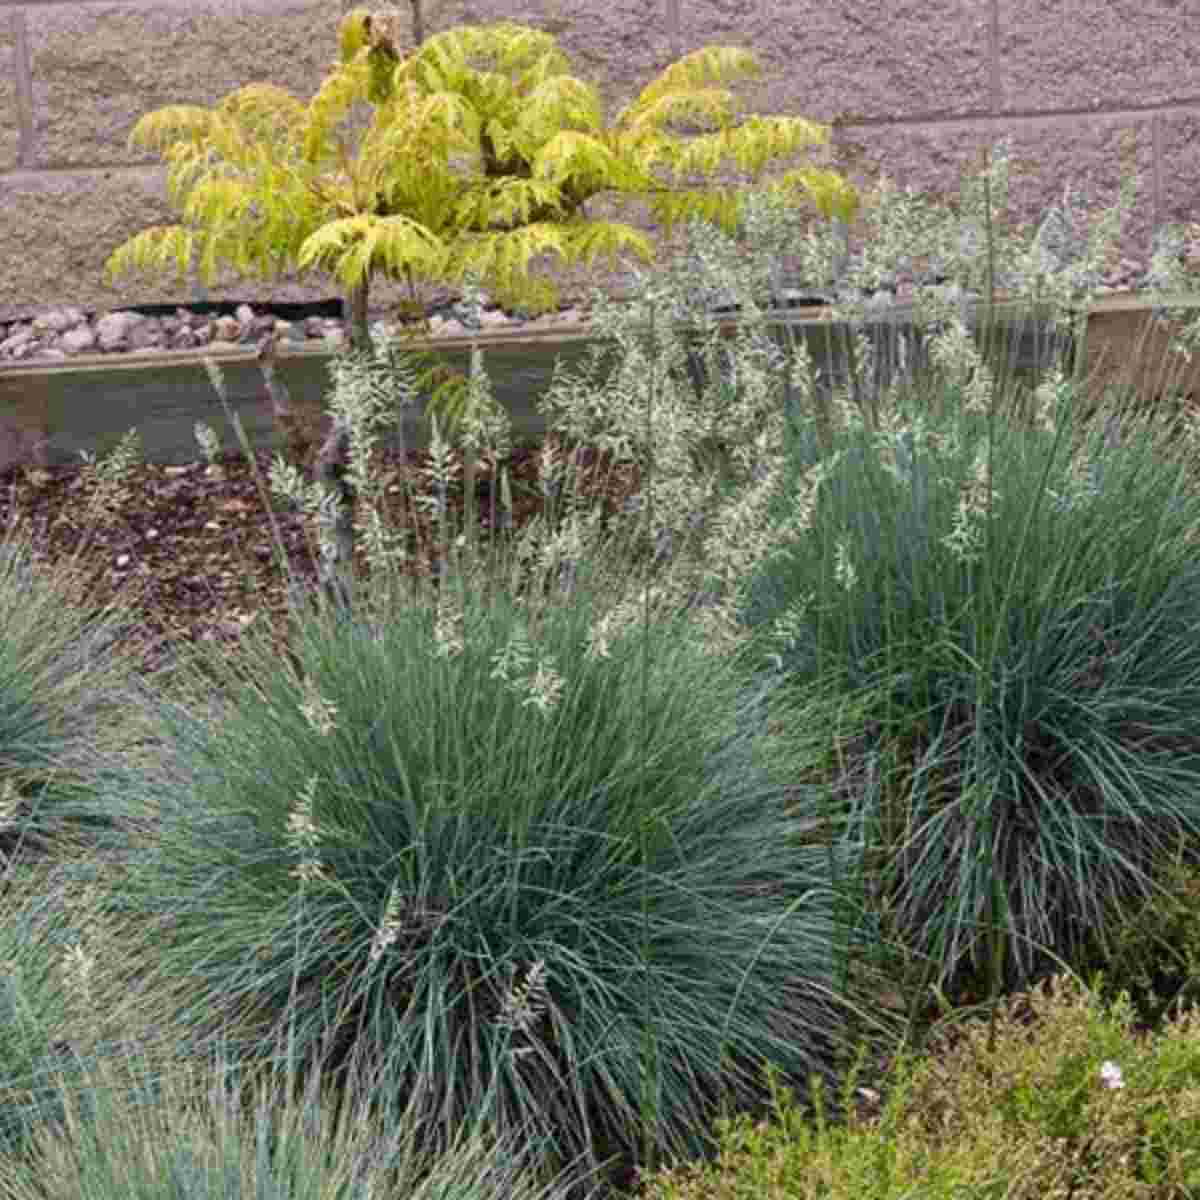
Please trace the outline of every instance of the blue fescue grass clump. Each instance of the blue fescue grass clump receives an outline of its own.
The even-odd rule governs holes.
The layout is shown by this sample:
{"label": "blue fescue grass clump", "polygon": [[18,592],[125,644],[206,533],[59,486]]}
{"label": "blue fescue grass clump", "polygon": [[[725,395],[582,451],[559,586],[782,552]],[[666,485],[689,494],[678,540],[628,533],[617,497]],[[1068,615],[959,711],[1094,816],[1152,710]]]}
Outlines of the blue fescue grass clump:
{"label": "blue fescue grass clump", "polygon": [[[309,1074],[301,1088],[286,1067],[278,1064],[249,1087],[237,1086],[235,1069],[218,1053],[202,1066],[180,1066],[164,1074],[142,1057],[97,1060],[85,1073],[87,1090],[61,1086],[59,1123],[39,1127],[30,1138],[35,1153],[30,1159],[6,1163],[5,1195],[17,1200],[70,1196],[77,1200],[209,1200],[248,1195],[267,1200],[367,1200],[371,1197],[400,1196],[423,1200],[460,1194],[478,1200],[560,1200],[568,1194],[585,1197],[597,1191],[582,1172],[567,1170],[547,1178],[539,1163],[537,1142],[489,1138],[484,1131],[466,1130],[441,1155],[422,1152],[412,1119],[380,1124],[363,1096],[351,1105],[330,1096],[318,1071]],[[152,1072],[158,1076],[153,1103],[139,1095],[139,1083]]]}
{"label": "blue fescue grass clump", "polygon": [[70,841],[82,833],[109,825],[108,816],[94,805],[89,779],[113,751],[131,746],[138,734],[128,715],[137,708],[131,697],[142,689],[130,655],[124,652],[122,636],[133,620],[129,593],[105,604],[89,599],[87,575],[76,562],[59,563],[52,569],[37,563],[17,521],[0,533],[0,861],[46,852],[56,839]]}
{"label": "blue fescue grass clump", "polygon": [[267,1064],[282,1038],[290,1057],[350,1081],[361,1066],[389,1080],[375,1095],[402,1097],[432,1143],[470,1124],[547,1139],[560,1162],[637,1155],[646,1143],[671,1154],[699,1152],[717,1105],[753,1102],[769,1060],[790,1080],[832,1076],[871,980],[848,971],[847,924],[827,848],[796,848],[804,813],[781,803],[782,785],[759,755],[743,668],[707,655],[681,618],[600,630],[583,575],[570,603],[552,602],[533,620],[514,602],[447,590],[435,611],[405,606],[374,626],[325,613],[299,625],[289,661],[252,637],[235,663],[207,657],[230,707],[218,726],[183,706],[163,708],[165,770],[108,783],[158,827],[154,844],[134,862],[115,904],[127,920],[129,980],[144,982],[148,1017],[199,1050],[219,1036],[240,1065]]}
{"label": "blue fescue grass clump", "polygon": [[64,884],[63,872],[55,868],[36,879],[11,864],[0,876],[0,1153],[18,1158],[29,1153],[31,1142],[41,1130],[62,1120],[70,1095],[83,1090],[84,1069],[94,1047],[69,1040],[81,1015],[88,1015],[89,995],[88,966],[68,908],[57,893]]}
{"label": "blue fescue grass clump", "polygon": [[[800,742],[824,741],[828,771],[809,780],[869,850],[879,871],[878,897],[898,938],[933,964],[935,982],[945,987],[979,975],[1014,987],[1079,952],[1090,935],[1100,938],[1123,904],[1151,894],[1153,870],[1180,838],[1200,834],[1200,565],[1194,546],[1200,506],[1178,447],[1154,418],[1111,425],[1075,421],[1072,388],[1061,379],[1040,389],[1035,421],[1000,420],[1004,402],[949,384],[941,403],[893,413],[887,422],[846,421],[833,455],[818,460],[814,440],[795,439],[793,485],[782,510],[806,515],[756,576],[743,617],[756,633],[763,669],[799,692],[817,685],[828,699],[826,719],[791,731]],[[836,744],[845,752],[839,765],[827,752]]]}

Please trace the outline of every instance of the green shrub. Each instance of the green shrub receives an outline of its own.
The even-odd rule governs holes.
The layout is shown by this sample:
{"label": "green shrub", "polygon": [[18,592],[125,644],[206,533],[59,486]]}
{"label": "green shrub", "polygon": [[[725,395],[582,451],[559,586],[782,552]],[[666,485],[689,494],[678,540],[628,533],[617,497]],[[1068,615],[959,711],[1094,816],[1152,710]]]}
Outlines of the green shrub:
{"label": "green shrub", "polygon": [[1200,972],[1200,883],[1193,855],[1179,854],[1155,873],[1156,894],[1113,915],[1111,922],[1113,930],[1107,950],[1096,947],[1080,959],[1082,973],[1103,972],[1096,988],[1101,996],[1110,1000],[1122,993],[1127,993],[1139,1021],[1148,1027],[1157,1027],[1172,1008],[1194,1004]]}
{"label": "green shrub", "polygon": [[1195,1195],[1200,1183],[1200,1053],[1194,1011],[1171,1023],[1155,1042],[1131,1037],[1128,1003],[1106,1008],[1076,982],[1061,976],[1005,1001],[993,1026],[986,1020],[961,1025],[927,1056],[902,1061],[880,1114],[837,1126],[801,1115],[786,1092],[779,1091],[773,1121],[756,1123],[743,1116],[720,1126],[721,1153],[715,1161],[684,1164],[648,1180],[642,1200],[841,1200],[951,1200],[956,1197],[1002,1196],[1019,1200],[1050,1196],[1129,1197],[1163,1200]]}
{"label": "green shrub", "polygon": [[297,626],[290,665],[253,636],[228,664],[198,646],[230,702],[220,727],[164,700],[165,770],[108,784],[161,821],[153,847],[134,861],[112,909],[128,922],[129,982],[144,981],[147,1018],[201,1048],[222,1037],[237,1064],[267,1064],[283,1038],[300,1066],[320,1065],[343,1081],[370,1065],[393,1082],[375,1095],[406,1097],[430,1141],[447,1143],[465,1125],[548,1138],[563,1162],[636,1154],[646,1140],[669,1152],[698,1149],[717,1102],[750,1103],[762,1093],[761,1063],[775,1062],[788,1080],[834,1076],[854,996],[869,995],[870,980],[843,987],[848,939],[826,849],[791,850],[800,816],[785,813],[774,774],[758,762],[743,668],[707,657],[679,620],[620,630],[602,647],[583,577],[570,600],[547,605],[534,625],[510,601],[444,594],[442,610],[401,609],[376,627],[319,614]]}

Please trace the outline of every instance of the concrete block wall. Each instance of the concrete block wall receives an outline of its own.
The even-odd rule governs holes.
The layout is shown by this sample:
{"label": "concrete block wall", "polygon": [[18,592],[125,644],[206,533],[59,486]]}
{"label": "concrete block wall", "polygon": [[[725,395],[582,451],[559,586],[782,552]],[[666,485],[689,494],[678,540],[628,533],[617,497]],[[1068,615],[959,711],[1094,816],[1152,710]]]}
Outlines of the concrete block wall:
{"label": "concrete block wall", "polygon": [[[1012,215],[1019,220],[1036,219],[1070,181],[1097,210],[1116,199],[1125,133],[1144,187],[1121,244],[1128,256],[1147,259],[1153,231],[1164,223],[1196,219],[1200,169],[1200,6],[1184,0],[424,0],[427,30],[506,19],[555,32],[579,75],[599,83],[614,108],[685,51],[709,44],[742,44],[756,52],[767,73],[743,91],[751,111],[788,113],[837,124],[830,162],[864,183],[880,173],[939,198],[953,197],[983,146],[1012,135]],[[197,285],[135,275],[108,287],[101,281],[104,259],[121,241],[149,224],[173,222],[159,160],[127,149],[127,133],[141,114],[169,103],[212,104],[245,82],[272,81],[308,99],[336,56],[336,25],[349,0],[0,0],[0,321],[68,302],[96,309],[204,298]],[[297,300],[329,296],[337,289],[324,280],[263,282],[227,276],[212,291],[212,298]]]}

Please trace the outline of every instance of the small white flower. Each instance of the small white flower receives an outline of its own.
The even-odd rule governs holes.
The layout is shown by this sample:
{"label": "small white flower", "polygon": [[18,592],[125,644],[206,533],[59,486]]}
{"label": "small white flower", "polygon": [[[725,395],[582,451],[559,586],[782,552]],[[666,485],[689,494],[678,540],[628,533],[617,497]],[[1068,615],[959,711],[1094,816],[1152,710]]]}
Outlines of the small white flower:
{"label": "small white flower", "polygon": [[436,416],[433,420],[430,445],[428,453],[430,465],[421,471],[432,488],[432,492],[426,493],[417,498],[417,502],[434,517],[444,516],[447,511],[448,488],[461,468],[461,462],[454,459],[452,446],[442,435]]}
{"label": "small white flower", "polygon": [[20,812],[20,795],[15,784],[9,779],[0,780],[0,827],[10,826],[16,823]]}
{"label": "small white flower", "polygon": [[834,573],[836,581],[848,592],[852,590],[857,580],[857,573],[850,558],[847,543],[843,538],[837,542]]}
{"label": "small white flower", "polygon": [[400,912],[401,897],[398,887],[393,882],[387,900],[383,922],[376,931],[369,954],[369,961],[373,966],[383,954],[396,940],[401,929]]}
{"label": "small white flower", "polygon": [[1106,1061],[1102,1066],[1100,1072],[1104,1086],[1110,1089],[1123,1089],[1125,1085],[1119,1066],[1112,1062]]}
{"label": "small white flower", "polygon": [[529,1033],[546,1006],[548,971],[544,960],[539,959],[529,967],[523,980],[515,980],[502,998],[501,1009],[496,1022],[499,1026],[513,1033]]}
{"label": "small white flower", "polygon": [[551,658],[539,661],[533,674],[526,679],[524,685],[530,694],[523,702],[523,706],[534,705],[544,716],[552,709],[559,699],[563,686],[563,679],[553,668]]}
{"label": "small white flower", "polygon": [[65,950],[63,966],[69,990],[78,993],[86,1003],[90,993],[90,982],[94,964],[94,960],[79,943]]}
{"label": "small white flower", "polygon": [[628,630],[638,628],[638,623],[643,617],[648,602],[652,610],[663,598],[663,591],[657,587],[642,589],[617,604],[591,625],[585,636],[586,656],[589,661],[609,658],[612,647]]}
{"label": "small white flower", "polygon": [[323,868],[316,853],[319,842],[319,832],[313,816],[313,808],[317,778],[314,774],[309,780],[298,796],[288,816],[286,839],[290,848],[302,861],[288,873],[303,883],[315,882],[324,878]]}
{"label": "small white flower", "polygon": [[436,644],[434,654],[439,657],[450,658],[462,653],[465,647],[463,636],[464,613],[461,605],[456,598],[449,596],[439,596],[435,620],[434,635]]}
{"label": "small white flower", "polygon": [[511,635],[504,649],[492,657],[493,668],[489,678],[512,682],[512,672],[521,672],[530,661],[530,651],[528,639],[520,630]]}
{"label": "small white flower", "polygon": [[336,705],[322,697],[310,681],[305,682],[306,701],[300,705],[300,710],[314,731],[323,737],[328,736],[335,727]]}
{"label": "small white flower", "polygon": [[981,443],[976,455],[972,477],[962,486],[951,533],[942,538],[942,542],[962,562],[969,563],[979,560],[984,542],[984,532],[980,525],[988,516],[989,496],[998,499],[1000,494],[991,488],[986,447]]}
{"label": "small white flower", "polygon": [[202,449],[206,459],[212,465],[220,449],[219,440],[215,432],[210,426],[198,421],[194,427],[195,436]]}

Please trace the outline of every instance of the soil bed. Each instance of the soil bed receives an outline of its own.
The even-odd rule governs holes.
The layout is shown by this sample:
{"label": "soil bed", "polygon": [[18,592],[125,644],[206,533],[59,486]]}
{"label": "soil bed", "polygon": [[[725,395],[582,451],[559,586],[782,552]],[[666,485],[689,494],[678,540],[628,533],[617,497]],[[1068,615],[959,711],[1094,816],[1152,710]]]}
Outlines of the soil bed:
{"label": "soil bed", "polygon": [[[265,621],[280,637],[285,635],[288,581],[277,559],[271,526],[251,469],[243,454],[223,453],[210,466],[203,460],[177,466],[136,463],[123,478],[126,498],[109,521],[85,518],[92,486],[81,465],[45,468],[13,467],[0,472],[0,539],[15,515],[25,523],[20,536],[32,545],[35,561],[50,565],[76,559],[100,603],[128,587],[140,622],[131,633],[131,647],[147,672],[170,664],[177,644],[205,640],[234,645],[248,625]],[[411,507],[405,492],[424,492],[429,454],[386,450],[376,454],[377,469],[385,480],[383,512],[387,529],[408,528],[410,551],[415,557],[408,574],[430,574],[429,555],[440,552],[428,515]],[[539,445],[516,446],[505,462],[510,476],[514,534],[546,509],[539,485]],[[270,497],[290,567],[306,588],[317,588],[314,532],[304,516],[281,497]],[[610,517],[637,488],[635,467],[612,468],[610,457],[584,450],[578,491],[585,496],[604,499]],[[477,516],[482,547],[490,536],[491,474],[481,465],[477,474]],[[454,453],[458,471],[449,491],[446,529],[455,537],[462,526],[464,503],[460,454]],[[268,480],[273,453],[262,449],[254,455],[263,480]],[[370,573],[364,556],[356,564],[362,579]]]}

